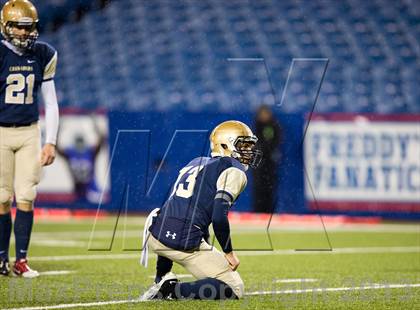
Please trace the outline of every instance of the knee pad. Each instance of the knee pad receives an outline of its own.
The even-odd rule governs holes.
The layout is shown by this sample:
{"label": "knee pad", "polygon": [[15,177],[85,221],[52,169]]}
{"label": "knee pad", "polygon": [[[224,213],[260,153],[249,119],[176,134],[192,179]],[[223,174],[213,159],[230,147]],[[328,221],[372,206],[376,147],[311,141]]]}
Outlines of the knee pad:
{"label": "knee pad", "polygon": [[31,186],[16,188],[16,202],[19,203],[31,203],[35,200],[37,192],[36,191],[36,185]]}
{"label": "knee pad", "polygon": [[4,189],[5,188],[0,188],[0,204],[7,204],[11,202],[12,202],[13,195],[12,191]]}

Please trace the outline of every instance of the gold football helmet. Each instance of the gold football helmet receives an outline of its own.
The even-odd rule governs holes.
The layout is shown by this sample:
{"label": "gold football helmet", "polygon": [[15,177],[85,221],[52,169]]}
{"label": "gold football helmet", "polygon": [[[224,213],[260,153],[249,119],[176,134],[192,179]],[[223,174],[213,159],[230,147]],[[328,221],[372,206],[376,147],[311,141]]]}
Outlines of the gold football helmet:
{"label": "gold football helmet", "polygon": [[[38,37],[37,25],[38,21],[38,14],[34,5],[29,0],[10,0],[4,4],[0,14],[0,20],[1,32],[5,39],[20,49],[28,49],[32,47]],[[16,34],[19,31],[26,30],[23,34]]]}
{"label": "gold football helmet", "polygon": [[258,140],[249,127],[245,124],[239,121],[229,120],[231,121],[226,121],[218,125],[211,133],[210,138],[211,156],[228,156],[239,160],[242,164],[256,168],[260,164],[262,157],[262,152],[254,148]]}

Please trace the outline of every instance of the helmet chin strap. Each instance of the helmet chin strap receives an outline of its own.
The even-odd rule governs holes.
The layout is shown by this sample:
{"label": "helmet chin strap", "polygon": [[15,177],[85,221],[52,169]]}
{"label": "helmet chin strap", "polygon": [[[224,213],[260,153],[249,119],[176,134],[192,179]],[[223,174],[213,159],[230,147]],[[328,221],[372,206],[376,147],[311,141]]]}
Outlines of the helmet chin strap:
{"label": "helmet chin strap", "polygon": [[21,51],[24,51],[28,45],[27,43],[24,47],[22,41],[15,37],[12,37],[11,39],[11,43],[18,49]]}
{"label": "helmet chin strap", "polygon": [[36,40],[35,35],[34,38],[29,37],[25,39],[21,39],[15,36],[11,35],[10,38],[10,42],[17,48],[22,51],[24,51],[32,47]]}
{"label": "helmet chin strap", "polygon": [[235,152],[232,152],[231,157],[236,159],[239,160],[240,160],[241,156],[237,151],[233,151]]}

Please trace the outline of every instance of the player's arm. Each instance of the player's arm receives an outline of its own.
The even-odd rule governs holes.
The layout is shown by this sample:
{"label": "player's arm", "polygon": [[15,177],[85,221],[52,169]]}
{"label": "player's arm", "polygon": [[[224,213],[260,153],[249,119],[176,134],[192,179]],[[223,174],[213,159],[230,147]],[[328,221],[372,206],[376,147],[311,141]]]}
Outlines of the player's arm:
{"label": "player's arm", "polygon": [[106,138],[104,134],[103,134],[93,116],[92,117],[93,125],[95,132],[98,137],[98,141],[95,147],[94,152],[94,156],[96,157],[99,153],[102,147],[105,142]]}
{"label": "player's arm", "polygon": [[59,120],[59,115],[57,98],[56,93],[54,80],[53,79],[55,74],[57,61],[57,52],[54,53],[44,70],[43,83],[42,81],[41,90],[45,107],[46,138],[44,146],[42,150],[41,159],[41,164],[45,166],[52,164],[55,158],[55,147],[57,140],[57,136]]}
{"label": "player's arm", "polygon": [[232,246],[230,238],[230,227],[228,219],[228,213],[230,205],[230,202],[222,198],[217,198],[217,195],[214,201],[214,205],[212,217],[212,222],[215,235],[224,253],[228,253],[232,252]]}
{"label": "player's arm", "polygon": [[[69,161],[69,157],[65,150],[66,149],[63,149],[59,142],[59,140],[57,140],[56,143],[56,150],[57,154],[61,156],[67,162]],[[62,129],[62,128],[59,124],[58,131],[61,131]]]}
{"label": "player's arm", "polygon": [[217,192],[214,200],[214,204],[212,218],[213,227],[215,235],[229,263],[230,267],[234,270],[239,266],[239,260],[234,253],[230,236],[230,227],[228,219],[228,214],[230,207],[246,186],[247,180],[245,173],[241,170],[235,167],[230,167],[222,172],[217,181]]}

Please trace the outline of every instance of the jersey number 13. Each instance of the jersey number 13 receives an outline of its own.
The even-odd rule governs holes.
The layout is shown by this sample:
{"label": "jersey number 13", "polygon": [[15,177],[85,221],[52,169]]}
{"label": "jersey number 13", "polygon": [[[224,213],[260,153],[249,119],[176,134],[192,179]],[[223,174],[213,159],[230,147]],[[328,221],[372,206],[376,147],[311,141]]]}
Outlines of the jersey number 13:
{"label": "jersey number 13", "polygon": [[193,195],[193,191],[195,186],[196,180],[198,173],[205,167],[202,165],[198,166],[188,166],[180,170],[180,172],[177,180],[175,183],[171,196],[175,194],[179,197],[185,198],[189,198]]}
{"label": "jersey number 13", "polygon": [[[33,104],[33,93],[35,78],[34,74],[31,74],[26,77],[22,74],[11,74],[7,77],[6,84],[7,84],[5,96],[5,104]],[[25,95],[25,88],[26,90],[26,98]]]}

